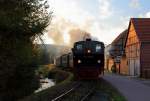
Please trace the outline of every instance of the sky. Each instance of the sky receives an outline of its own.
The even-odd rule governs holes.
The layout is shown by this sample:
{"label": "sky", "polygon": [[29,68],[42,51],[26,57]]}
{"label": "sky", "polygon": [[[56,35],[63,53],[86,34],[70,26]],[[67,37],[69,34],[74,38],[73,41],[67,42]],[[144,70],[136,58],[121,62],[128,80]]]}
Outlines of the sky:
{"label": "sky", "polygon": [[48,10],[53,12],[52,16],[53,15],[51,23],[47,28],[47,31],[42,38],[43,38],[45,43],[50,44],[69,45],[70,42],[72,37],[74,37],[75,36],[71,36],[70,31],[75,29],[79,29],[83,31],[85,31],[89,33],[98,40],[104,42],[105,44],[109,44],[122,32],[126,29],[128,28],[128,26],[130,18],[143,18],[150,17],[150,8],[149,3],[150,5],[150,0],[48,0],[48,5],[49,3],[50,7]]}

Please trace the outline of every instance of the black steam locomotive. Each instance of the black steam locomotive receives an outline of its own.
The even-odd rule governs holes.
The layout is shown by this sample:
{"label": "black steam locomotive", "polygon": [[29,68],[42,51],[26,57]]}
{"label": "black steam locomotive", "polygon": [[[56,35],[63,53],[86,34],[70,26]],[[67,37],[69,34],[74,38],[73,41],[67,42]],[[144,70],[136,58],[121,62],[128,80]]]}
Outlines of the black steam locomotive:
{"label": "black steam locomotive", "polygon": [[72,49],[73,55],[73,64],[76,76],[79,78],[97,78],[103,73],[104,69],[104,43],[97,41],[93,41],[90,39],[86,39],[86,41],[81,41],[77,42],[74,44],[74,48]]}
{"label": "black steam locomotive", "polygon": [[94,41],[90,39],[86,39],[86,41],[79,41],[75,43],[74,42],[74,47],[72,49],[72,53],[67,54],[63,55],[59,58],[59,63],[57,59],[56,63],[58,67],[59,66],[65,68],[72,68],[76,77],[80,79],[94,79],[99,78],[99,76],[103,73],[104,69],[104,42]]}

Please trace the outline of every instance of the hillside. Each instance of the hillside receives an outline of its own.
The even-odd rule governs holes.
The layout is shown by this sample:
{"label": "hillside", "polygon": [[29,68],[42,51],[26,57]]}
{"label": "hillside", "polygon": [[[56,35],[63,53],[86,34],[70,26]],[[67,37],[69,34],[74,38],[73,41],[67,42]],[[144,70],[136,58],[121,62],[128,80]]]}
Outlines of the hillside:
{"label": "hillside", "polygon": [[51,44],[38,44],[37,47],[38,45],[39,49],[43,49],[41,50],[45,53],[43,54],[48,54],[49,56],[49,62],[52,63],[54,62],[54,59],[62,55],[62,54],[66,54],[70,52],[71,52],[71,48],[66,46],[55,45]]}

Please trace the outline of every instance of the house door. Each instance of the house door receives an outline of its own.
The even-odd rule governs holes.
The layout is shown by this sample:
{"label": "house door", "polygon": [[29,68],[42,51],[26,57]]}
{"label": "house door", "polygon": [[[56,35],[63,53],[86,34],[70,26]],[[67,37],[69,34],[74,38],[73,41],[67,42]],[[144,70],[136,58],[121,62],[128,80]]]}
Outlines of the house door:
{"label": "house door", "polygon": [[129,75],[136,76],[140,76],[140,62],[138,58],[134,59],[130,59],[129,66]]}
{"label": "house door", "polygon": [[130,75],[134,76],[135,72],[135,64],[134,66],[135,62],[134,59],[130,59],[129,66],[129,75]]}
{"label": "house door", "polygon": [[136,60],[135,58],[135,75],[140,76],[140,62],[138,57]]}

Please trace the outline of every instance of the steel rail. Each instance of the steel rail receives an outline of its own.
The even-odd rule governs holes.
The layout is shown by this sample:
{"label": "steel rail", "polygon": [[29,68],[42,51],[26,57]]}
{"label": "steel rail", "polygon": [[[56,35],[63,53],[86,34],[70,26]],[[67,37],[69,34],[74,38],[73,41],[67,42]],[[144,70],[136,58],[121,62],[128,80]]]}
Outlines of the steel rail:
{"label": "steel rail", "polygon": [[91,89],[80,101],[84,101],[95,91],[95,87]]}
{"label": "steel rail", "polygon": [[81,83],[78,84],[72,88],[65,92],[53,99],[50,101],[56,101],[61,98],[63,97],[74,90],[81,85],[79,84]]}

